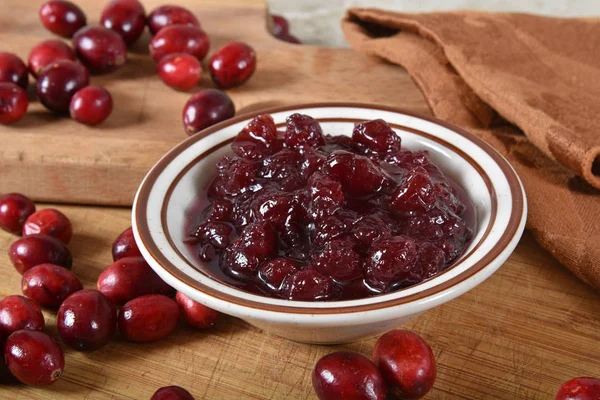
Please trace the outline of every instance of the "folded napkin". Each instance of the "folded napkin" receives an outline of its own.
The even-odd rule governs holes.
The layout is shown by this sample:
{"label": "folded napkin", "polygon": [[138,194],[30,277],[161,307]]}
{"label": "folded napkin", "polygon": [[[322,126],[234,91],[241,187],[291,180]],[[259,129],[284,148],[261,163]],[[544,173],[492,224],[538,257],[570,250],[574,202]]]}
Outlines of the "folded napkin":
{"label": "folded napkin", "polygon": [[529,210],[528,227],[540,244],[579,277],[600,290],[600,20],[552,18],[522,14],[496,14],[464,11],[421,14],[408,14],[369,9],[349,9],[342,24],[347,40],[357,50],[380,57],[403,66],[422,91],[434,114],[438,117],[461,126],[485,140],[507,157],[522,179],[528,196]]}

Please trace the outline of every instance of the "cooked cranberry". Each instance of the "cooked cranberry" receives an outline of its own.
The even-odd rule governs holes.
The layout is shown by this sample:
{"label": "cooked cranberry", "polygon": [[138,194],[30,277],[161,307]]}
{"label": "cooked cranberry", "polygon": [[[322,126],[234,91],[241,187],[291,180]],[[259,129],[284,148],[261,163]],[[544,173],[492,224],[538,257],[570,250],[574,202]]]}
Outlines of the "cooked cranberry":
{"label": "cooked cranberry", "polygon": [[175,89],[183,91],[190,90],[197,86],[201,79],[202,67],[200,61],[195,57],[186,53],[173,53],[165,56],[161,59],[157,66],[157,71],[162,81],[169,86]]}
{"label": "cooked cranberry", "polygon": [[383,176],[370,159],[365,157],[341,150],[333,152],[328,158],[325,165],[326,172],[333,178],[340,181],[345,191],[355,195],[370,194],[377,192],[380,188],[383,182]]}
{"label": "cooked cranberry", "polygon": [[332,279],[319,273],[313,269],[309,269],[296,272],[285,279],[283,283],[282,292],[286,298],[291,300],[306,301],[313,301],[328,300],[336,296],[337,289]]}
{"label": "cooked cranberry", "polygon": [[312,375],[312,383],[319,400],[326,400],[343,399],[354,400],[385,400],[386,396],[385,384],[376,366],[367,358],[361,354],[353,352],[340,351],[326,355],[319,360],[315,366]]}
{"label": "cooked cranberry", "polygon": [[275,251],[277,246],[276,241],[275,233],[271,224],[262,221],[252,223],[246,226],[243,231],[238,240],[243,243],[249,253],[254,255],[261,260],[264,260],[272,255]]}
{"label": "cooked cranberry", "polygon": [[325,139],[320,124],[310,116],[296,113],[291,115],[286,119],[287,123],[285,138],[285,144],[289,147],[305,146],[316,147],[321,146],[325,144]]}
{"label": "cooked cranberry", "polygon": [[256,66],[256,55],[254,49],[245,43],[237,42],[232,42],[224,46],[214,53],[209,62],[209,69],[213,80],[219,87],[227,89],[241,85],[247,81],[254,73]]}
{"label": "cooked cranberry", "polygon": [[385,121],[380,119],[369,121],[355,124],[352,136],[353,141],[359,144],[364,150],[376,153],[388,153],[400,150],[401,144],[401,139],[391,128]]}
{"label": "cooked cranberry", "polygon": [[403,184],[396,189],[392,195],[391,204],[394,209],[399,212],[426,211],[432,208],[436,202],[436,198],[431,180],[429,175],[423,167],[418,167],[408,173]]}
{"label": "cooked cranberry", "polygon": [[256,276],[261,261],[258,257],[250,252],[244,244],[238,239],[225,250],[225,254],[223,260],[222,270],[231,277],[241,280],[251,279]]}
{"label": "cooked cranberry", "polygon": [[[273,154],[265,156],[262,162],[262,167],[259,173],[260,177],[269,179],[277,188],[283,191],[291,192],[302,187],[303,182],[299,165],[301,160],[300,154],[294,150],[284,149]],[[279,147],[280,141],[275,141],[274,146]],[[268,150],[270,151],[276,151],[276,149]]]}
{"label": "cooked cranberry", "polygon": [[81,62],[89,68],[94,73],[101,74],[111,72],[119,68],[125,64],[127,60],[127,48],[125,42],[118,33],[102,27],[86,27],[77,31],[73,38],[73,44],[77,55]]}
{"label": "cooked cranberry", "polygon": [[28,87],[28,72],[27,68],[21,59],[14,54],[6,52],[0,52],[0,83],[13,83],[25,89]]}
{"label": "cooked cranberry", "polygon": [[134,43],[143,33],[145,26],[145,11],[143,6],[138,0],[111,0],[104,8],[101,15],[100,23],[106,28],[116,32],[121,36],[127,45]]}
{"label": "cooked cranberry", "polygon": [[336,216],[331,215],[322,218],[315,222],[310,232],[310,236],[311,244],[317,247],[320,247],[332,240],[342,236],[350,232],[350,227],[348,226]]}
{"label": "cooked cranberry", "polygon": [[392,232],[381,216],[375,215],[368,215],[363,218],[354,225],[352,230],[355,237],[363,248],[370,248],[375,241],[381,238],[391,236]]}
{"label": "cooked cranberry", "polygon": [[28,97],[26,91],[22,88],[13,83],[3,82],[5,83],[0,83],[0,124],[9,124],[17,121],[21,119],[27,110],[29,103]]}
{"label": "cooked cranberry", "polygon": [[68,1],[58,0],[52,0],[43,4],[39,11],[40,18],[44,26],[49,30],[57,35],[70,38],[79,29],[86,25],[86,17],[82,10],[76,5]]}
{"label": "cooked cranberry", "polygon": [[322,251],[314,255],[311,265],[316,270],[324,275],[329,276],[338,281],[346,281],[357,277],[361,274],[362,261],[359,255],[353,250],[352,246],[349,242],[342,240],[334,240],[325,244]]}
{"label": "cooked cranberry", "polygon": [[69,105],[74,94],[89,83],[89,74],[85,67],[73,61],[67,60],[59,60],[50,64],[39,73],[36,88],[37,94],[41,102],[44,106],[52,111],[60,113],[65,113],[69,111]]}
{"label": "cooked cranberry", "polygon": [[28,217],[35,212],[36,208],[34,203],[27,197],[18,193],[11,193],[0,196],[0,228],[8,232],[16,234],[21,234],[23,225]]}
{"label": "cooked cranberry", "polygon": [[26,297],[18,295],[11,295],[4,298],[0,303],[0,331],[5,337],[16,331],[23,329],[43,331],[45,326],[44,318],[38,306]]}
{"label": "cooked cranberry", "polygon": [[116,261],[122,258],[129,257],[141,257],[142,255],[138,247],[134,237],[132,228],[130,227],[125,230],[117,237],[113,243],[112,248],[112,253],[113,261]]}
{"label": "cooked cranberry", "polygon": [[218,199],[211,203],[206,214],[206,219],[209,220],[228,222],[231,221],[233,213],[233,207],[232,203],[228,200]]}
{"label": "cooked cranberry", "polygon": [[577,377],[566,382],[561,385],[556,396],[556,400],[595,400],[600,399],[600,380],[595,378],[587,377]]}
{"label": "cooked cranberry", "polygon": [[262,265],[259,270],[259,278],[271,289],[277,291],[280,289],[283,282],[287,277],[298,270],[298,266],[297,263],[287,258],[282,257],[273,259]]}
{"label": "cooked cranberry", "polygon": [[417,252],[415,240],[405,236],[393,236],[395,237],[385,238],[373,244],[365,264],[366,268],[366,278],[369,285],[376,289],[386,291],[392,284],[401,283],[405,280],[411,281],[415,279],[413,268],[417,259]]}
{"label": "cooked cranberry", "polygon": [[258,197],[253,203],[252,210],[254,215],[257,220],[263,220],[268,222],[276,229],[282,229],[288,223],[293,222],[296,218],[296,210],[297,206],[293,194],[284,192],[272,192]]}
{"label": "cooked cranberry", "polygon": [[188,10],[182,7],[173,5],[163,5],[153,10],[149,15],[147,21],[148,26],[152,34],[154,35],[166,26],[175,25],[186,25],[196,27],[200,27],[200,24],[195,16]]}
{"label": "cooked cranberry", "polygon": [[19,273],[23,274],[28,270],[38,265],[47,263],[59,265],[64,267],[70,269],[72,265],[72,257],[67,247],[60,240],[46,235],[37,234],[24,237],[19,239],[12,244],[9,249],[9,256],[11,261]]}
{"label": "cooked cranberry", "polygon": [[21,382],[31,386],[45,386],[50,385],[56,381],[61,375],[64,369],[65,360],[63,351],[59,345],[48,335],[42,332],[27,330],[20,330],[10,335],[6,341],[5,348],[5,358],[7,366],[10,372]]}
{"label": "cooked cranberry", "polygon": [[197,227],[196,231],[192,234],[204,244],[209,244],[215,248],[222,249],[226,248],[230,244],[230,239],[233,233],[233,228],[227,223],[215,221],[206,221]]}
{"label": "cooked cranberry", "polygon": [[207,329],[213,327],[219,314],[218,312],[202,304],[197,302],[180,292],[177,292],[176,296],[176,300],[180,308],[181,313],[188,324],[193,327],[203,329]]}
{"label": "cooked cranberry", "polygon": [[206,262],[210,262],[214,259],[216,255],[216,251],[214,247],[209,244],[204,244],[201,248],[198,253],[198,255],[202,261]]}
{"label": "cooked cranberry", "polygon": [[116,305],[120,305],[130,300],[143,295],[152,294],[159,294],[170,295],[174,293],[173,289],[163,281],[141,257],[125,257],[116,261],[104,270],[99,277],[97,283],[98,290]]}
{"label": "cooked cranberry", "polygon": [[163,387],[157,390],[153,395],[150,400],[194,400],[194,397],[186,390],[178,386],[166,386],[168,387]]}
{"label": "cooked cranberry", "polygon": [[376,343],[373,353],[373,361],[379,370],[387,386],[389,393],[398,398],[404,398],[419,399],[429,392],[433,385],[436,377],[436,365],[433,352],[430,347],[420,336],[413,332],[405,330],[393,330],[380,337]]}
{"label": "cooked cranberry", "polygon": [[308,181],[310,203],[307,205],[308,215],[311,220],[319,220],[328,215],[332,214],[340,207],[344,204],[344,199],[345,199],[340,182],[332,180],[327,176],[318,172],[317,172],[312,175]]}
{"label": "cooked cranberry", "polygon": [[44,209],[36,212],[29,216],[23,227],[23,236],[38,234],[42,234],[54,237],[66,244],[70,242],[72,235],[72,225],[69,219],[61,212],[55,209]]}
{"label": "cooked cranberry", "polygon": [[273,27],[272,32],[273,36],[278,37],[280,37],[289,33],[289,24],[287,20],[287,19],[282,16],[278,15],[273,15],[271,16],[273,23]]}
{"label": "cooked cranberry", "polygon": [[28,58],[29,70],[34,77],[35,77],[48,65],[58,60],[64,60],[76,61],[75,53],[73,51],[69,46],[60,40],[52,39],[39,42],[31,51]]}
{"label": "cooked cranberry", "polygon": [[209,193],[213,196],[220,198],[227,196],[237,196],[247,191],[255,182],[258,171],[258,166],[256,163],[235,157],[224,157],[217,165],[218,175],[209,188]]}
{"label": "cooked cranberry", "polygon": [[70,112],[71,118],[80,123],[92,126],[102,123],[111,113],[113,109],[113,101],[111,95],[105,88],[97,86],[91,85],[76,92],[70,103]]}
{"label": "cooked cranberry", "polygon": [[128,302],[121,308],[118,321],[119,331],[127,340],[135,342],[153,342],[162,339],[170,334],[175,328],[179,319],[179,309],[178,304],[166,296],[154,294],[138,297]]}
{"label": "cooked cranberry", "polygon": [[273,118],[269,115],[260,115],[251,120],[247,125],[236,137],[232,146],[233,151],[241,157],[251,159],[258,159],[274,152],[280,147],[277,136],[277,130]]}
{"label": "cooked cranberry", "polygon": [[22,283],[22,288],[23,294],[32,300],[41,307],[52,308],[58,308],[67,297],[73,293],[83,289],[81,282],[72,272],[61,266],[50,264],[41,264],[30,269],[23,274]]}
{"label": "cooked cranberry", "polygon": [[96,350],[106,345],[115,334],[117,321],[117,314],[114,305],[101,293],[95,290],[89,289],[85,289],[76,292],[70,295],[61,305],[58,311],[57,318],[57,324],[58,332],[64,343],[77,350],[84,351],[91,351]]}
{"label": "cooked cranberry", "polygon": [[153,59],[158,63],[166,54],[179,53],[187,53],[195,57],[201,62],[208,52],[210,43],[208,37],[204,31],[197,27],[186,25],[170,25],[162,29],[155,35],[150,44],[150,53]]}
{"label": "cooked cranberry", "polygon": [[224,92],[213,89],[207,89],[194,94],[186,103],[183,110],[183,121],[185,129],[188,135],[192,135],[204,129],[217,123],[233,117],[235,113],[235,107],[230,97]]}

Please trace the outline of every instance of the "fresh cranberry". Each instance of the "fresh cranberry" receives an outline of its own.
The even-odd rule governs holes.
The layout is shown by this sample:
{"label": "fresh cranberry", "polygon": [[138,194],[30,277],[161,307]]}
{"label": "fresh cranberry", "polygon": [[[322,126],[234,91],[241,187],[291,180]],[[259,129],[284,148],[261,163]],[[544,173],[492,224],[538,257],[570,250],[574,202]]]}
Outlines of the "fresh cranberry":
{"label": "fresh cranberry", "polygon": [[120,333],[128,340],[134,342],[153,342],[162,339],[172,333],[176,326],[179,319],[179,308],[178,304],[166,296],[153,294],[138,297],[126,303],[121,309],[119,315],[118,324]]}
{"label": "fresh cranberry", "polygon": [[144,7],[138,0],[111,0],[104,8],[101,15],[100,23],[107,29],[114,31],[120,35],[128,46],[133,43],[143,34],[146,20]]}
{"label": "fresh cranberry", "polygon": [[9,124],[17,121],[21,119],[27,110],[29,103],[28,97],[26,91],[22,88],[13,83],[4,82],[0,84],[0,124]]}
{"label": "fresh cranberry", "polygon": [[58,311],[57,318],[57,324],[58,332],[64,343],[77,350],[84,351],[91,351],[96,350],[106,345],[115,334],[117,321],[117,313],[113,304],[101,293],[95,290],[89,289],[85,289],[76,292],[70,295],[61,305]]}
{"label": "fresh cranberry", "polygon": [[36,208],[34,203],[27,197],[18,193],[11,193],[0,196],[0,228],[8,232],[15,234],[21,234],[25,222],[29,216],[35,212]]}
{"label": "fresh cranberry", "polygon": [[351,400],[385,400],[386,396],[385,384],[376,366],[367,358],[361,354],[353,352],[341,351],[326,355],[317,362],[312,374],[312,383],[319,400],[326,400],[344,399]]}
{"label": "fresh cranberry", "polygon": [[180,292],[177,292],[176,296],[176,300],[180,308],[180,310],[185,320],[190,326],[201,329],[207,329],[213,327],[219,314],[218,312],[202,304],[197,302]]}
{"label": "fresh cranberry", "polygon": [[168,387],[163,387],[157,390],[153,395],[150,400],[194,400],[194,397],[186,390],[178,386],[166,386]]}
{"label": "fresh cranberry", "polygon": [[114,261],[127,257],[143,257],[138,247],[134,237],[132,228],[130,226],[120,234],[115,240],[112,245],[112,256]]}
{"label": "fresh cranberry", "polygon": [[11,295],[4,298],[0,303],[0,331],[3,335],[7,336],[16,331],[23,329],[43,331],[45,326],[44,318],[38,306],[26,297],[18,295]]}
{"label": "fresh cranberry", "polygon": [[72,265],[72,257],[67,247],[60,240],[46,235],[37,234],[24,237],[19,239],[12,244],[9,249],[9,258],[19,273],[23,274],[28,270],[38,265],[47,263],[54,264],[70,269]]}
{"label": "fresh cranberry", "polygon": [[427,394],[434,384],[436,376],[436,365],[433,352],[430,347],[420,336],[413,332],[404,330],[393,330],[380,337],[376,343],[373,353],[373,361],[379,370],[388,388],[388,393],[399,398],[419,399]]}
{"label": "fresh cranberry", "polygon": [[285,138],[285,142],[286,146],[293,148],[300,146],[320,147],[325,144],[325,139],[323,135],[322,129],[318,121],[307,115],[299,114],[298,113],[290,115],[286,120],[287,122]]}
{"label": "fresh cranberry", "polygon": [[266,155],[271,154],[280,148],[280,144],[277,137],[277,130],[273,118],[269,114],[259,115],[252,119],[235,138],[231,148],[238,156],[249,159],[257,159],[262,158]]}
{"label": "fresh cranberry", "polygon": [[207,34],[201,29],[197,27],[186,25],[170,25],[162,29],[155,35],[150,44],[150,53],[153,59],[158,63],[166,54],[179,53],[187,53],[195,57],[201,62],[208,52],[210,44]]}
{"label": "fresh cranberry", "polygon": [[78,30],[87,24],[86,17],[82,10],[76,5],[68,1],[58,0],[52,0],[43,4],[39,11],[40,18],[44,26],[51,32],[61,36],[70,38]]}
{"label": "fresh cranberry", "polygon": [[309,269],[296,272],[286,278],[283,283],[282,291],[285,297],[291,300],[306,301],[312,301],[329,300],[336,296],[337,289],[332,279],[319,273],[313,269]]}
{"label": "fresh cranberry", "polygon": [[120,305],[139,296],[150,294],[159,294],[170,295],[174,293],[173,289],[163,281],[141,257],[125,257],[116,261],[104,270],[100,275],[97,282],[98,290],[116,305]]}
{"label": "fresh cranberry", "polygon": [[196,27],[200,27],[200,24],[196,17],[188,10],[182,7],[173,5],[163,5],[153,10],[149,15],[147,19],[147,23],[150,30],[153,35],[160,31],[164,27],[172,25],[186,25]]}
{"label": "fresh cranberry", "polygon": [[123,39],[118,33],[102,27],[86,27],[77,31],[73,37],[73,44],[77,55],[81,62],[94,73],[102,74],[111,72],[123,66],[127,60],[127,47]]}
{"label": "fresh cranberry", "polygon": [[0,52],[0,83],[13,83],[25,89],[28,87],[28,72],[27,68],[21,59],[13,53],[4,52]]}
{"label": "fresh cranberry", "polygon": [[157,66],[157,71],[162,81],[169,86],[177,90],[185,91],[190,90],[197,86],[201,79],[202,70],[202,66],[196,57],[186,53],[173,53],[165,56],[161,59]]}
{"label": "fresh cranberry", "polygon": [[42,234],[54,237],[66,244],[70,242],[72,235],[72,225],[69,219],[61,212],[55,209],[45,209],[43,210],[39,210],[28,217],[23,227],[23,236],[38,234]]}
{"label": "fresh cranberry", "polygon": [[37,94],[42,104],[50,110],[59,113],[65,113],[69,111],[69,105],[74,94],[89,83],[89,75],[87,69],[78,63],[68,60],[59,60],[50,64],[39,73],[36,88]]}
{"label": "fresh cranberry", "polygon": [[388,153],[400,150],[401,144],[401,139],[391,128],[385,121],[381,119],[369,121],[355,124],[352,136],[353,141],[359,144],[366,152],[381,153]]}
{"label": "fresh cranberry", "polygon": [[324,275],[329,276],[338,281],[345,281],[353,279],[357,277],[361,274],[362,262],[361,257],[354,251],[352,246],[349,242],[342,240],[334,240],[325,244],[322,251],[314,256],[311,265],[319,272]]}
{"label": "fresh cranberry", "polygon": [[83,289],[81,282],[72,272],[61,266],[50,264],[41,264],[30,269],[23,274],[22,283],[22,288],[23,294],[40,306],[53,309],[58,308],[67,297],[73,293]]}
{"label": "fresh cranberry", "polygon": [[65,60],[76,61],[76,57],[74,51],[66,44],[60,40],[50,39],[38,43],[31,51],[28,58],[29,70],[34,77],[37,77],[40,72],[48,65],[58,60]]}
{"label": "fresh cranberry", "polygon": [[273,23],[273,27],[272,32],[273,36],[278,37],[280,37],[289,33],[289,24],[286,18],[280,15],[273,15],[271,16]]}
{"label": "fresh cranberry", "polygon": [[373,244],[365,263],[366,269],[366,278],[368,283],[374,288],[383,291],[388,290],[391,285],[405,281],[411,281],[416,278],[413,275],[413,268],[417,260],[417,250],[415,241],[409,237],[403,236],[396,236],[380,240]]}
{"label": "fresh cranberry", "polygon": [[224,46],[214,53],[209,62],[209,68],[213,81],[220,87],[226,89],[242,85],[253,75],[256,67],[256,55],[254,49],[245,43],[237,42],[231,42]]}
{"label": "fresh cranberry", "polygon": [[76,92],[71,100],[69,109],[71,118],[80,123],[92,126],[102,123],[111,113],[113,109],[113,102],[112,97],[109,92],[105,88],[98,86],[90,85]]}
{"label": "fresh cranberry", "polygon": [[328,158],[325,165],[326,172],[333,178],[340,181],[345,191],[355,195],[370,194],[377,192],[381,187],[383,183],[383,175],[377,168],[369,158],[351,153],[343,150],[339,150],[333,152]]}
{"label": "fresh cranberry", "polygon": [[577,377],[566,382],[561,385],[556,396],[556,400],[596,400],[600,399],[600,380],[595,378],[587,377]]}
{"label": "fresh cranberry", "polygon": [[192,135],[219,122],[226,120],[233,117],[235,113],[235,107],[230,97],[224,92],[213,89],[207,89],[194,94],[186,103],[183,110],[183,121],[185,129],[188,135]]}
{"label": "fresh cranberry", "polygon": [[27,330],[20,330],[10,335],[6,341],[5,348],[5,358],[7,366],[10,372],[21,382],[31,386],[45,386],[53,384],[61,375],[64,369],[65,360],[63,351],[59,345],[48,335],[42,332]]}
{"label": "fresh cranberry", "polygon": [[281,288],[283,281],[290,275],[298,270],[298,266],[297,263],[287,258],[280,257],[270,260],[262,265],[259,270],[259,278],[271,289],[277,291]]}

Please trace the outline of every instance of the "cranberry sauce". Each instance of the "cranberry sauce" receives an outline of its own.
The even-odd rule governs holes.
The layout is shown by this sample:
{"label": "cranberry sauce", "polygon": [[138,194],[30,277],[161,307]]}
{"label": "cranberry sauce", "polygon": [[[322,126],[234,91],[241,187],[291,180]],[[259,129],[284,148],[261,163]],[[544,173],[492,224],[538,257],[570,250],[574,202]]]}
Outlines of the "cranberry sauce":
{"label": "cranberry sauce", "polygon": [[401,147],[401,139],[382,119],[355,124],[352,137],[325,135],[318,122],[306,115],[295,114],[288,117],[286,131],[278,131],[270,115],[261,115],[252,120],[232,142],[233,154],[224,157],[217,163],[217,173],[208,186],[200,191],[196,203],[186,211],[185,242],[191,254],[219,280],[246,291],[266,296],[303,301],[357,299],[398,290],[430,278],[448,268],[463,252],[470,242],[474,229],[475,215],[466,193],[430,162],[427,152],[407,150]]}

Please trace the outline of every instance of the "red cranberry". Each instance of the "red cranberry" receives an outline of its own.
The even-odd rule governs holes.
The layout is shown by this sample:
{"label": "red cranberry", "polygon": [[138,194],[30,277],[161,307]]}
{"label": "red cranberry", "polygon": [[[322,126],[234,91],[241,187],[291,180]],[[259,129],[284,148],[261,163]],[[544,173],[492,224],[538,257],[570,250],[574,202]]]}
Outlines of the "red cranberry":
{"label": "red cranberry", "polygon": [[150,400],[194,400],[194,397],[186,390],[178,386],[166,386],[168,387],[163,387],[157,390],[153,395]]}
{"label": "red cranberry", "polygon": [[200,27],[200,24],[196,17],[188,10],[180,6],[168,5],[164,5],[153,10],[148,17],[147,22],[149,28],[152,34],[154,35],[166,26],[175,25],[186,25],[196,27]]}
{"label": "red cranberry", "polygon": [[273,15],[271,16],[273,23],[273,27],[272,32],[273,36],[278,37],[280,37],[289,33],[289,24],[287,20],[287,19],[282,16],[278,15]]}
{"label": "red cranberry", "polygon": [[70,38],[78,30],[87,24],[86,17],[82,10],[77,6],[69,1],[57,0],[52,0],[43,4],[39,11],[40,18],[44,26],[49,30],[57,35]]}
{"label": "red cranberry", "polygon": [[230,244],[230,239],[233,233],[233,229],[230,224],[216,221],[206,221],[198,226],[196,230],[193,234],[193,236],[199,239],[202,244],[208,243],[215,248],[222,249],[226,248]]}
{"label": "red cranberry", "polygon": [[112,251],[113,261],[116,261],[122,258],[129,257],[143,257],[136,243],[133,235],[133,231],[131,227],[129,227],[120,234],[113,243],[112,247]]}
{"label": "red cranberry", "polygon": [[577,377],[566,382],[561,385],[556,396],[556,400],[596,400],[600,399],[600,380],[595,378],[587,377]]}
{"label": "red cranberry", "polygon": [[39,73],[36,89],[39,99],[44,106],[52,111],[59,113],[64,113],[68,112],[71,99],[76,92],[89,84],[89,74],[85,67],[75,62],[67,60],[58,60],[49,65]]}
{"label": "red cranberry", "polygon": [[4,298],[0,303],[0,331],[3,335],[7,336],[14,332],[22,329],[43,331],[45,326],[44,318],[38,306],[24,296],[16,295],[11,295]]}
{"label": "red cranberry", "polygon": [[96,350],[106,345],[115,334],[117,321],[117,313],[113,304],[101,293],[95,290],[89,289],[85,289],[76,292],[70,295],[61,305],[58,311],[57,318],[57,324],[58,332],[64,343],[77,350],[86,351],[91,351]]}
{"label": "red cranberry", "polygon": [[72,98],[69,106],[71,118],[80,123],[92,126],[102,123],[111,113],[113,109],[113,102],[112,97],[109,92],[105,88],[98,86],[90,85],[76,92]]}
{"label": "red cranberry", "polygon": [[389,393],[400,398],[418,399],[427,394],[432,387],[436,377],[436,366],[434,356],[430,347],[420,336],[413,332],[404,330],[393,330],[380,337],[376,343],[373,353],[373,360],[380,372],[387,386]]}
{"label": "red cranberry", "polygon": [[105,269],[100,275],[97,282],[98,290],[116,305],[120,305],[139,296],[150,294],[159,294],[170,295],[174,293],[173,289],[163,281],[145,261],[142,257],[126,257],[118,260]]}
{"label": "red cranberry", "polygon": [[256,66],[256,55],[254,49],[245,43],[237,42],[232,42],[224,46],[214,53],[209,62],[209,69],[213,80],[219,87],[227,89],[241,85],[247,81],[254,73]]}
{"label": "red cranberry", "polygon": [[66,244],[70,242],[72,235],[72,225],[69,219],[61,212],[55,209],[44,209],[33,213],[26,221],[23,227],[23,236],[38,234],[42,234],[54,237]]}
{"label": "red cranberry", "polygon": [[51,39],[40,42],[30,51],[28,62],[29,66],[29,70],[34,77],[37,77],[40,72],[48,65],[58,60],[64,60],[76,61],[75,53],[69,46],[60,40]]}
{"label": "red cranberry", "polygon": [[325,139],[319,122],[309,116],[296,113],[289,116],[286,120],[287,122],[285,138],[285,143],[287,147],[293,148],[304,145],[312,147],[318,147],[325,144]]}
{"label": "red cranberry", "polygon": [[[213,196],[219,198],[226,196],[237,196],[247,191],[250,185],[254,185],[259,166],[256,163],[236,157],[229,157],[225,156],[217,165],[218,175],[209,187],[209,193]],[[236,210],[234,206],[233,213],[233,220],[236,221]]]}
{"label": "red cranberry", "polygon": [[393,284],[407,280],[411,280],[414,266],[417,260],[417,250],[415,241],[409,237],[403,236],[396,236],[383,239],[374,243],[365,262],[366,272],[366,279],[369,285],[374,288],[385,292]]}
{"label": "red cranberry", "polygon": [[0,83],[13,83],[25,89],[28,87],[28,72],[27,68],[21,59],[14,54],[6,52],[0,52]]}
{"label": "red cranberry", "polygon": [[285,192],[272,192],[259,197],[253,202],[253,214],[257,220],[263,220],[269,222],[275,229],[279,230],[283,229],[286,224],[292,222],[296,219],[296,211],[297,205],[293,194]]}
{"label": "red cranberry", "polygon": [[383,175],[369,158],[351,153],[343,150],[333,151],[328,158],[325,165],[325,171],[334,179],[340,181],[345,191],[355,195],[361,195],[372,194],[378,191],[381,187],[383,183]]}
{"label": "red cranberry", "polygon": [[190,136],[204,129],[217,123],[233,117],[235,113],[235,107],[230,97],[224,92],[213,89],[207,89],[194,94],[186,103],[183,110],[183,122],[186,131]]}
{"label": "red cranberry", "polygon": [[344,204],[345,197],[343,193],[342,186],[338,181],[333,180],[326,175],[317,172],[312,174],[308,181],[309,193],[309,197],[310,201],[307,205],[308,215],[311,220],[319,220],[328,215],[332,214],[340,207]]}
{"label": "red cranberry", "polygon": [[0,84],[0,124],[9,124],[17,121],[21,119],[27,110],[29,103],[28,97],[26,91],[22,88],[13,83],[4,82]]}
{"label": "red cranberry", "polygon": [[316,364],[312,374],[312,383],[319,400],[335,400],[339,399],[356,400],[385,400],[386,396],[385,384],[376,366],[369,359],[358,353],[344,351],[340,351],[323,356]]}
{"label": "red cranberry", "polygon": [[262,158],[266,155],[272,154],[281,148],[277,135],[277,130],[273,118],[267,114],[255,116],[242,130],[236,137],[232,146],[233,151],[240,157],[250,159],[257,159]]}
{"label": "red cranberry", "polygon": [[360,220],[354,225],[352,230],[354,236],[361,246],[366,249],[369,249],[375,241],[381,238],[391,236],[392,233],[388,225],[380,216],[374,215],[368,215]]}
{"label": "red cranberry", "polygon": [[289,33],[279,36],[278,39],[279,39],[286,42],[296,44],[302,44],[302,43],[298,38],[293,35]]}
{"label": "red cranberry", "polygon": [[318,272],[331,277],[339,281],[345,281],[353,279],[357,277],[361,274],[362,261],[360,256],[353,250],[352,246],[349,242],[342,240],[333,240],[325,244],[322,251],[314,256],[311,264]]}
{"label": "red cranberry", "polygon": [[312,301],[329,300],[336,296],[337,289],[332,279],[319,273],[313,269],[309,269],[299,271],[287,277],[284,281],[282,291],[285,297],[291,300],[308,301]]}
{"label": "red cranberry", "polygon": [[206,219],[209,220],[215,221],[230,222],[232,218],[233,208],[231,201],[227,200],[219,199],[211,203],[206,214]]}
{"label": "red cranberry", "polygon": [[179,308],[176,302],[165,296],[153,294],[139,297],[127,302],[121,309],[118,321],[119,331],[127,340],[135,342],[153,342],[164,338],[174,331],[179,318]]}
{"label": "red cranberry", "polygon": [[219,314],[218,312],[193,300],[179,291],[176,295],[176,300],[179,305],[181,313],[188,324],[196,328],[205,329],[213,327]]}
{"label": "red cranberry", "polygon": [[146,20],[144,7],[138,0],[111,0],[104,8],[101,15],[100,23],[107,29],[114,31],[120,35],[128,46],[133,43],[143,34]]}
{"label": "red cranberry", "polygon": [[209,38],[203,30],[197,27],[185,25],[171,25],[160,30],[152,40],[150,44],[150,53],[153,59],[158,63],[166,54],[179,53],[188,53],[195,57],[200,61],[207,55],[209,48]]}
{"label": "red cranberry", "polygon": [[31,386],[45,386],[50,385],[56,381],[61,375],[64,369],[64,354],[60,346],[48,335],[42,332],[26,330],[20,330],[10,335],[7,340],[5,346],[5,358],[7,366],[10,372],[21,382]]}
{"label": "red cranberry", "polygon": [[281,288],[283,281],[290,275],[298,270],[298,266],[295,261],[281,257],[270,260],[262,265],[259,270],[259,278],[271,289],[277,291]]}
{"label": "red cranberry", "polygon": [[22,288],[23,294],[32,300],[41,307],[52,308],[58,308],[67,297],[73,293],[83,289],[81,282],[72,272],[61,266],[50,264],[41,264],[30,269],[23,274],[22,283]]}
{"label": "red cranberry", "polygon": [[111,72],[119,68],[125,64],[127,60],[127,48],[125,43],[121,36],[115,32],[101,27],[86,27],[77,31],[73,38],[73,44],[78,57],[92,72],[101,74]]}
{"label": "red cranberry", "polygon": [[25,196],[18,193],[11,193],[0,196],[0,228],[8,232],[16,234],[21,234],[23,225],[28,217],[35,212],[36,208],[33,202]]}
{"label": "red cranberry", "polygon": [[24,237],[19,239],[12,244],[9,249],[9,256],[11,261],[19,273],[23,274],[28,270],[38,265],[47,263],[54,264],[70,269],[72,265],[72,257],[67,247],[58,239],[46,235],[38,234]]}
{"label": "red cranberry", "polygon": [[387,153],[399,151],[401,146],[401,139],[384,120],[380,119],[368,121],[355,124],[352,136],[353,141],[361,145],[362,148],[368,152],[379,153]]}
{"label": "red cranberry", "polygon": [[392,195],[391,204],[392,208],[398,212],[403,213],[414,211],[423,212],[432,208],[436,202],[436,198],[432,181],[427,171],[421,167],[417,167],[407,174],[402,185],[397,188]]}
{"label": "red cranberry", "polygon": [[192,89],[197,86],[201,79],[202,67],[200,61],[195,57],[186,53],[175,53],[164,56],[157,65],[157,71],[162,81],[169,86],[177,90],[186,91]]}

